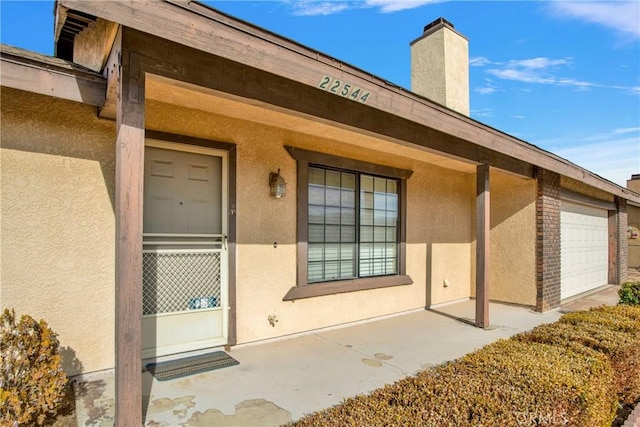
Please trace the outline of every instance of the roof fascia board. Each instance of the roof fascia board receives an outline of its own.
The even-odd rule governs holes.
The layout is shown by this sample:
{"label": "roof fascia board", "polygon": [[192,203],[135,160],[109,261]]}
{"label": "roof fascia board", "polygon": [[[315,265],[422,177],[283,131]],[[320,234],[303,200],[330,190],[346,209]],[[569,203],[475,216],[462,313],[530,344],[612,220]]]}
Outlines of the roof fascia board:
{"label": "roof fascia board", "polygon": [[581,181],[592,186],[627,199],[634,196],[625,189],[608,181],[564,159],[432,102],[422,97],[337,60],[267,31],[230,17],[196,2],[181,0],[163,1],[145,0],[125,2],[98,2],[78,0],[58,0],[62,6],[87,13],[187,46],[270,72],[316,88],[323,76],[327,75],[346,81],[373,93],[366,105],[402,117],[475,144],[530,163],[534,165]]}
{"label": "roof fascia board", "polygon": [[18,57],[6,55],[3,51],[1,59],[0,78],[2,86],[55,97],[72,101],[83,103],[97,107],[101,107],[104,103],[106,94],[106,80],[92,75],[83,76],[72,72],[52,68],[43,63],[39,65],[29,61],[25,61]]}

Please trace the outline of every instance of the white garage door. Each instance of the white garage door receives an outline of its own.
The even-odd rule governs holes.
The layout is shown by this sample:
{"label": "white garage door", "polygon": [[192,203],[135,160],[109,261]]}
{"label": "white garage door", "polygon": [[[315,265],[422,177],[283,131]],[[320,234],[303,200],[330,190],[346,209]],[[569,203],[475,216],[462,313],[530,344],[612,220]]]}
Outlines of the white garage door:
{"label": "white garage door", "polygon": [[561,299],[567,298],[593,289],[608,283],[608,211],[563,201],[561,209]]}

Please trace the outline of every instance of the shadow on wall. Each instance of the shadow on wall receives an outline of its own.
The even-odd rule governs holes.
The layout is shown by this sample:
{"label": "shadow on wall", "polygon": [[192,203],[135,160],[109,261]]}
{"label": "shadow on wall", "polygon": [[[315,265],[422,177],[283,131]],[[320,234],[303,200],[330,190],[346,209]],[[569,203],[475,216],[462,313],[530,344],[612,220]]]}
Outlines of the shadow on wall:
{"label": "shadow on wall", "polygon": [[[103,176],[105,187],[113,210],[115,205],[115,122],[99,119],[95,107],[38,94],[31,93],[3,87],[1,92],[2,112],[2,148],[26,152],[37,153],[98,162]],[[85,184],[78,175],[78,186]]]}
{"label": "shadow on wall", "polygon": [[83,372],[83,364],[77,357],[76,351],[72,348],[68,346],[60,347],[59,350],[62,362],[62,367],[67,376],[72,376],[80,374]]}

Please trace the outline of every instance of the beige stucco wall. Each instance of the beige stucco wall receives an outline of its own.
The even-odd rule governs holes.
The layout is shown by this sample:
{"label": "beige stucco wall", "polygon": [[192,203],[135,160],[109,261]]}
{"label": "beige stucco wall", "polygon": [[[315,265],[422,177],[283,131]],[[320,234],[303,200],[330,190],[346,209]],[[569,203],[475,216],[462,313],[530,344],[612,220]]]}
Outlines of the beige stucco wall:
{"label": "beige stucco wall", "polygon": [[0,259],[1,268],[0,287],[0,308],[15,308],[17,314],[26,314],[46,320],[59,335],[65,369],[70,375],[81,371],[92,371],[114,367],[113,331],[114,325],[114,224],[113,201],[114,151],[114,122],[97,120],[95,108],[54,98],[10,89],[3,87],[1,92],[0,207],[1,228]]}
{"label": "beige stucco wall", "polygon": [[[330,326],[425,307],[427,303],[427,288],[448,278],[450,285],[445,290],[440,284],[430,297],[433,304],[469,296],[470,258],[470,174],[449,170],[410,159],[377,152],[341,141],[335,141],[190,109],[149,101],[147,111],[147,128],[235,143],[238,151],[237,174],[237,219],[238,241],[237,264],[237,310],[238,343],[247,342]],[[414,175],[408,180],[407,247],[407,272],[414,281],[414,285],[341,294],[285,302],[281,299],[296,282],[296,196],[296,163],[284,149],[285,144],[370,162],[414,170]],[[267,184],[269,172],[279,168],[287,181],[287,197],[277,200],[269,197]],[[268,315],[275,315],[278,321],[273,328],[267,320]]]}
{"label": "beige stucco wall", "polygon": [[491,300],[530,305],[534,306],[536,302],[536,213],[535,209],[536,195],[536,180],[520,178],[492,168],[491,181],[491,218],[490,241],[490,288],[489,295]]}
{"label": "beige stucco wall", "polygon": [[[469,297],[473,286],[474,174],[429,164],[411,157],[383,153],[355,140],[341,141],[191,109],[147,101],[147,128],[237,144],[237,322],[238,342],[243,343],[376,317]],[[84,105],[2,88],[1,209],[1,305],[47,320],[59,334],[66,354],[75,354],[82,367],[65,362],[68,373],[87,372],[114,367],[114,216],[113,211],[115,123],[97,119],[95,110]],[[407,272],[414,281],[413,285],[349,293],[285,302],[281,299],[296,282],[296,163],[283,148],[284,144],[415,171],[408,181],[407,244]],[[530,255],[524,248],[531,230],[519,223],[527,220],[535,228],[530,204],[531,182],[493,173],[493,207],[492,230],[492,264],[502,263],[503,268],[496,267],[491,280],[501,283],[492,292],[514,285],[518,290],[501,294],[500,300],[528,303],[529,275]],[[268,174],[279,168],[288,183],[288,195],[280,200],[268,196]],[[274,328],[266,318],[272,314],[279,319]],[[518,265],[525,273],[507,269]]]}
{"label": "beige stucco wall", "polygon": [[597,199],[603,200],[604,201],[613,202],[614,198],[613,194],[598,189],[590,186],[582,182],[563,176],[561,176],[561,187],[572,191],[578,193]]}
{"label": "beige stucco wall", "polygon": [[[628,239],[628,266],[636,268],[640,267],[640,238],[638,239]],[[640,207],[628,205],[628,211],[627,215],[628,225],[633,227],[640,228]]]}
{"label": "beige stucco wall", "polygon": [[412,91],[433,100],[461,113],[469,116],[469,61],[468,42],[464,37],[447,27],[443,27],[415,41],[411,46],[411,85]]}

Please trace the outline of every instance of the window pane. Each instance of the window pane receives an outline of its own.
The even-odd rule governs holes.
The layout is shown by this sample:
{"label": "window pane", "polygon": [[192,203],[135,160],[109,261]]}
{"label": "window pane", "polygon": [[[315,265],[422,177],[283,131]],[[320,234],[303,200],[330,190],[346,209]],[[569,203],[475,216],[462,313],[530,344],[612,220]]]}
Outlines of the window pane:
{"label": "window pane", "polygon": [[340,248],[338,244],[325,244],[324,250],[325,252],[325,261],[332,261],[339,260],[340,258]]}
{"label": "window pane", "polygon": [[320,281],[324,279],[323,270],[323,263],[319,262],[308,262],[308,274],[307,281],[310,283]]}
{"label": "window pane", "polygon": [[322,261],[324,258],[324,245],[322,244],[311,244],[311,242],[308,246],[308,260],[311,261]]}
{"label": "window pane", "polygon": [[361,192],[361,208],[366,209],[373,209],[374,205],[373,198],[373,193],[371,193]]}
{"label": "window pane", "polygon": [[324,205],[325,201],[324,189],[325,188],[312,185],[310,185],[309,188],[309,194],[308,196],[309,200],[309,204],[320,205]]}
{"label": "window pane", "polygon": [[309,218],[308,220],[310,224],[324,224],[324,207],[322,206],[314,206],[310,205],[309,208]]}
{"label": "window pane", "polygon": [[325,262],[324,269],[325,267],[325,275],[324,279],[329,280],[334,280],[339,278],[339,263],[334,261],[330,261],[332,262]]}
{"label": "window pane", "polygon": [[397,226],[397,212],[393,212],[387,211],[386,216],[386,225],[394,227]]}
{"label": "window pane", "polygon": [[346,225],[355,225],[355,209],[349,208],[342,208],[341,213],[341,224]]}
{"label": "window pane", "polygon": [[340,206],[341,198],[341,191],[338,189],[333,189],[327,188],[325,192],[326,201],[325,199],[325,201],[326,205],[331,206]]}
{"label": "window pane", "polygon": [[340,244],[341,248],[340,257],[341,260],[354,260],[355,258],[355,244]]}
{"label": "window pane", "polygon": [[345,279],[348,278],[353,278],[354,276],[354,262],[352,261],[346,262],[344,261],[340,263],[340,274],[341,278]]}
{"label": "window pane", "polygon": [[375,210],[374,213],[374,225],[379,226],[385,226],[386,224],[386,211],[382,210]]}
{"label": "window pane", "polygon": [[355,192],[350,190],[343,190],[341,193],[341,206],[346,207],[354,208],[355,206]]}
{"label": "window pane", "polygon": [[396,242],[397,240],[397,229],[394,227],[387,227],[386,230],[386,241],[389,242]]}
{"label": "window pane", "polygon": [[341,220],[341,213],[340,208],[329,207],[325,207],[325,220],[326,224],[340,224]]}
{"label": "window pane", "polygon": [[351,226],[342,226],[341,229],[341,236],[340,241],[343,242],[351,242],[355,243],[356,238],[355,233],[355,227]]}
{"label": "window pane", "polygon": [[344,189],[348,189],[355,190],[355,174],[351,173],[347,173],[343,172],[342,175],[342,188]]}
{"label": "window pane", "polygon": [[387,194],[386,205],[386,209],[389,211],[397,211],[398,201],[397,195],[393,194]]}
{"label": "window pane", "polygon": [[375,228],[368,226],[364,226],[360,228],[360,241],[363,242],[373,242],[373,229]]}
{"label": "window pane", "polygon": [[324,170],[316,168],[310,167],[308,172],[308,176],[309,184],[317,184],[321,186],[324,186]]}
{"label": "window pane", "polygon": [[384,178],[375,177],[374,180],[374,191],[377,192],[382,193],[386,193],[387,191],[386,184],[387,180]]}
{"label": "window pane", "polygon": [[308,230],[308,239],[310,243],[313,242],[324,242],[324,226],[320,225],[309,225]]}
{"label": "window pane", "polygon": [[377,242],[385,242],[386,240],[386,228],[384,227],[375,227],[374,230],[374,241]]}
{"label": "window pane", "polygon": [[[397,274],[398,269],[397,262],[398,209],[399,201],[397,180],[362,174],[323,169],[319,167],[309,167],[308,200],[308,283],[390,274]],[[359,197],[359,209],[356,210],[357,203]]]}
{"label": "window pane", "polygon": [[373,221],[374,211],[369,209],[362,209],[361,212],[361,216],[360,221],[361,225],[373,225],[374,223]]}
{"label": "window pane", "polygon": [[329,226],[329,225],[325,227],[325,242],[340,242],[340,226]]}
{"label": "window pane", "polygon": [[360,180],[361,184],[361,191],[364,192],[373,192],[374,190],[374,183],[373,185],[374,180],[372,176],[362,175]]}

